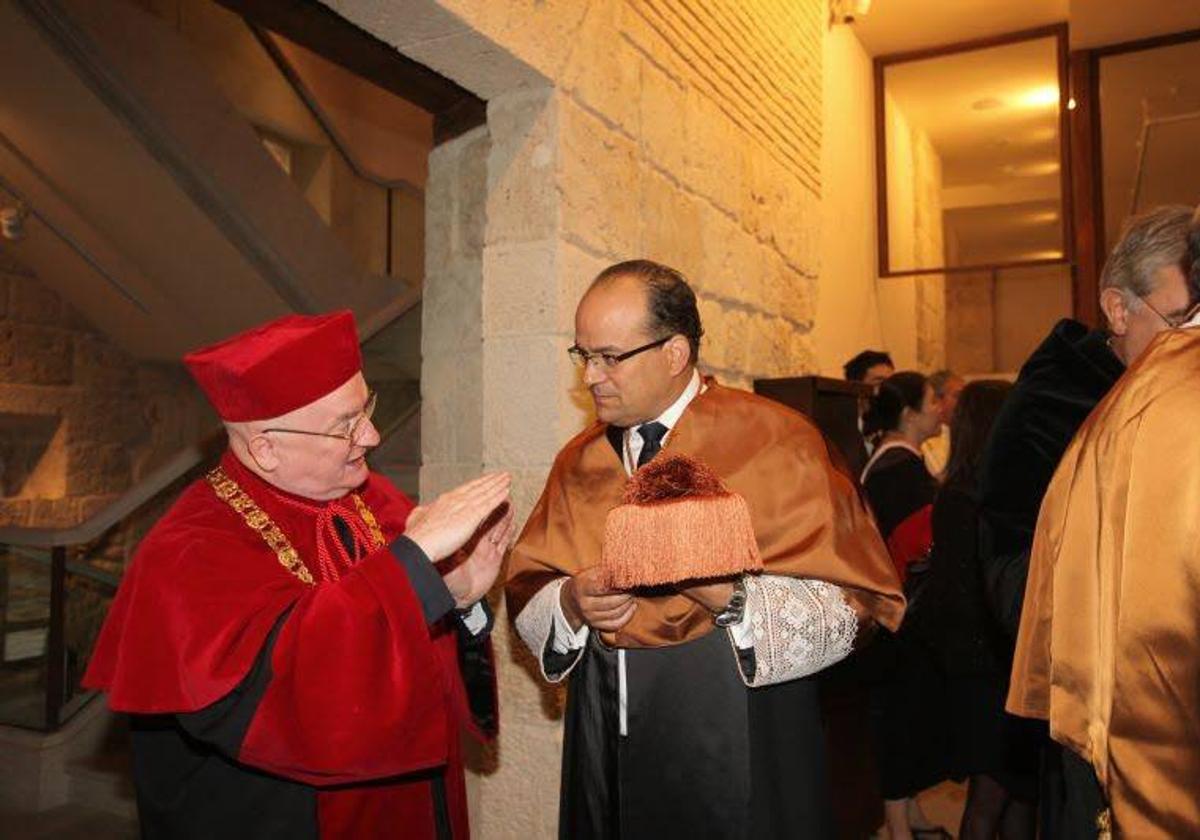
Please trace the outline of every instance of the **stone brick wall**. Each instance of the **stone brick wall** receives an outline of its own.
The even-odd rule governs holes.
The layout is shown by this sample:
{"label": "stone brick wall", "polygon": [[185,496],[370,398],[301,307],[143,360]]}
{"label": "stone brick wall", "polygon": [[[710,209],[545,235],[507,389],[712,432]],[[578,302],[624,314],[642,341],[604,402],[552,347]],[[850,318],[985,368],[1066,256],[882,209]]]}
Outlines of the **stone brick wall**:
{"label": "stone brick wall", "polygon": [[[694,3],[683,0],[564,0],[404,0],[401,9],[367,0],[325,0],[336,12],[489,101],[487,130],[446,144],[431,155],[426,210],[427,251],[423,325],[422,495],[427,498],[487,469],[510,470],[519,517],[529,512],[558,448],[590,420],[590,402],[565,352],[572,340],[574,308],[589,280],[608,264],[640,255],[683,269],[698,290],[706,333],[700,363],[727,383],[748,387],[753,378],[815,372],[812,332],[820,266],[823,0]],[[541,683],[502,613],[495,632],[503,719],[499,744],[473,757],[469,780],[474,832],[479,837],[547,837],[556,833],[562,693]]]}
{"label": "stone brick wall", "polygon": [[946,289],[947,310],[946,327],[947,340],[946,355],[947,367],[964,374],[996,371],[995,300],[995,282],[992,272],[970,272],[956,275]]}
{"label": "stone brick wall", "polygon": [[[896,101],[888,95],[885,102],[887,144],[888,228],[889,265],[894,270],[919,269],[944,265],[945,260],[941,192],[942,178],[940,158],[925,132],[913,127]],[[883,325],[885,344],[900,369],[933,370],[944,366],[946,355],[946,279],[944,274],[881,278],[879,288],[882,302],[890,316]]]}
{"label": "stone brick wall", "polygon": [[[354,22],[489,99],[506,92],[505,77],[526,88],[542,81],[556,90],[553,149],[559,151],[554,182],[519,188],[534,202],[558,204],[546,231],[527,230],[527,242],[552,238],[575,248],[575,264],[586,270],[638,254],[662,260],[683,269],[700,289],[708,337],[703,353],[705,365],[727,381],[745,386],[754,377],[815,370],[810,334],[819,267],[821,54],[826,6],[821,0],[697,3],[680,0],[604,0],[595,3],[487,2],[480,0],[408,3],[401,17],[359,0],[329,3]],[[506,74],[495,51],[527,72]],[[577,278],[564,276],[562,262],[558,282],[577,285]]]}
{"label": "stone brick wall", "polygon": [[136,362],[99,334],[63,300],[9,254],[0,249],[0,438],[3,442],[3,482],[0,486],[0,524],[36,527],[62,527],[78,524],[129,488],[142,475],[197,438],[214,422],[181,368]]}
{"label": "stone brick wall", "polygon": [[1060,318],[1070,317],[1072,304],[1070,271],[1062,266],[1042,266],[955,275],[946,290],[947,311],[946,320],[947,362],[954,370],[969,374],[1015,374]]}

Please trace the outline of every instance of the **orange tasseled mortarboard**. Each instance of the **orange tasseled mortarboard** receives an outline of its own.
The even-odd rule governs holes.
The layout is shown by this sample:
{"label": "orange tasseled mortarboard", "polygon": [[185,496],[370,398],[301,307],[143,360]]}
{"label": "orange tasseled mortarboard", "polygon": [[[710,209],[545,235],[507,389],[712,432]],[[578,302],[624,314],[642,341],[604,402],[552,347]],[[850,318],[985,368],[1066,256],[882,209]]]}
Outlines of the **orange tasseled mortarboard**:
{"label": "orange tasseled mortarboard", "polygon": [[608,512],[601,558],[609,587],[620,589],[671,584],[687,580],[717,578],[762,570],[762,561],[753,530],[749,510],[743,497],[727,489],[716,474],[702,462],[686,456],[663,454],[636,472],[628,481],[621,505]]}

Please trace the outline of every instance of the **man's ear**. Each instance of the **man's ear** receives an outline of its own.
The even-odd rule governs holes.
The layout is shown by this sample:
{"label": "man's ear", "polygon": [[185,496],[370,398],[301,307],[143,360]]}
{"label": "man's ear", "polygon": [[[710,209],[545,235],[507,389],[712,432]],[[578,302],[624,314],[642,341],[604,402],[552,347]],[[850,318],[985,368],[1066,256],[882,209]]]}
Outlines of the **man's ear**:
{"label": "man's ear", "polygon": [[1103,290],[1100,296],[1100,306],[1108,323],[1109,329],[1113,335],[1122,336],[1127,332],[1128,328],[1129,309],[1124,295],[1120,290],[1111,287]]}
{"label": "man's ear", "polygon": [[664,350],[668,353],[669,371],[672,376],[680,375],[689,365],[691,358],[691,350],[689,341],[684,336],[676,334],[664,345]]}
{"label": "man's ear", "polygon": [[279,462],[279,457],[273,441],[268,435],[260,433],[250,434],[246,443],[246,449],[249,456],[262,471],[269,473],[278,468]]}

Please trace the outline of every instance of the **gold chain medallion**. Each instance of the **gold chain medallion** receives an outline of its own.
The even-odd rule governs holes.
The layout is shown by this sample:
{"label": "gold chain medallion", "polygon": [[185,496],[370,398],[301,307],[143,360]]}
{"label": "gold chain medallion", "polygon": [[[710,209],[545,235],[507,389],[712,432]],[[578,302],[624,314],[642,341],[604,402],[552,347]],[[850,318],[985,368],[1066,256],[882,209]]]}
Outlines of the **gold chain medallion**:
{"label": "gold chain medallion", "polygon": [[352,497],[358,513],[367,525],[372,537],[374,544],[373,548],[376,549],[382,548],[385,544],[385,538],[376,518],[365,502],[358,493],[353,493]]}
{"label": "gold chain medallion", "polygon": [[[268,514],[259,507],[221,467],[217,466],[205,476],[218,498],[224,501],[241,516],[248,526],[257,532],[276,555],[281,565],[305,584],[314,585],[314,579],[285,534],[273,523]],[[379,531],[373,517],[368,522],[374,536]],[[360,501],[360,511],[367,509]]]}

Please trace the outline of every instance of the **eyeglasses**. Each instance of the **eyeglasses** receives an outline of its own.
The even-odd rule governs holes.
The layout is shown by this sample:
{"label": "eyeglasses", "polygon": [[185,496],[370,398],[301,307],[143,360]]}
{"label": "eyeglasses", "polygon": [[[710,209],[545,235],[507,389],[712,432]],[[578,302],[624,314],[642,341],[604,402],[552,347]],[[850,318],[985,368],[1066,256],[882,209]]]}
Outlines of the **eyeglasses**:
{"label": "eyeglasses", "polygon": [[371,390],[361,411],[347,422],[347,429],[342,432],[321,432],[305,430],[281,428],[265,428],[262,433],[280,433],[295,434],[344,440],[352,447],[370,420],[375,410],[377,402],[377,393]]}
{"label": "eyeglasses", "polygon": [[1181,314],[1169,317],[1163,313],[1156,307],[1145,297],[1139,296],[1138,299],[1160,318],[1166,326],[1173,329],[1179,327],[1190,319],[1191,315],[1196,311],[1196,307],[1192,306],[1185,312]]}
{"label": "eyeglasses", "polygon": [[624,361],[648,350],[662,346],[674,336],[668,336],[619,354],[609,353],[592,353],[581,348],[576,345],[568,349],[568,353],[574,363],[579,367],[584,368],[593,361],[598,363],[603,369],[610,369]]}

